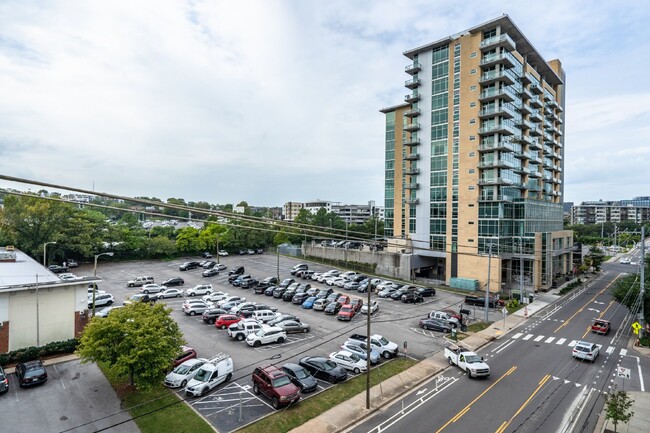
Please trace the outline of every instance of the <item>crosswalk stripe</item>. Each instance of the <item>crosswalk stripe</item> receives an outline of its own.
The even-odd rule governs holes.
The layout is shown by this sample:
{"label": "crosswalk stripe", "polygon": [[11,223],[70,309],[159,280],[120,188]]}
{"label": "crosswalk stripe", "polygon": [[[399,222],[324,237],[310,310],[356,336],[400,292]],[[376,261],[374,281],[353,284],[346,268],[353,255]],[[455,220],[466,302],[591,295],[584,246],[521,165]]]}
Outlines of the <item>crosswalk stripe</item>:
{"label": "crosswalk stripe", "polygon": [[546,343],[550,343],[555,340],[555,337],[550,337],[546,339],[545,342]]}
{"label": "crosswalk stripe", "polygon": [[609,346],[606,351],[607,354],[610,354],[614,352],[615,350],[615,346]]}
{"label": "crosswalk stripe", "polygon": [[570,347],[572,347],[576,345],[577,344],[577,340],[573,340],[567,345]]}
{"label": "crosswalk stripe", "polygon": [[522,333],[518,333],[514,335],[513,334],[512,339],[516,339],[523,335]]}
{"label": "crosswalk stripe", "polygon": [[558,345],[560,345],[565,344],[563,343],[567,340],[564,338],[560,338],[560,339],[556,341],[557,346]]}
{"label": "crosswalk stripe", "polygon": [[537,337],[533,340],[536,342],[538,342],[545,338],[545,336],[541,335]]}
{"label": "crosswalk stripe", "polygon": [[528,340],[533,337],[533,334],[528,334],[521,340]]}

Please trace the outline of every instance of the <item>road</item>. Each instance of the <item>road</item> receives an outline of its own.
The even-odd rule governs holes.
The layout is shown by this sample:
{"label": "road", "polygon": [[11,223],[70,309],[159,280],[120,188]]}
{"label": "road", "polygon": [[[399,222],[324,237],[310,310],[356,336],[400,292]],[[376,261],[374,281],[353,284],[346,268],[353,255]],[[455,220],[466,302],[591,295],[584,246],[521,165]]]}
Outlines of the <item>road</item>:
{"label": "road", "polygon": [[[619,265],[607,268],[589,287],[568,297],[525,323],[497,341],[482,348],[479,353],[491,367],[491,377],[487,379],[469,379],[457,367],[450,367],[439,376],[412,392],[403,399],[350,430],[355,433],[368,432],[451,432],[531,432],[550,433],[561,432],[568,425],[576,431],[592,432],[607,394],[613,389],[644,390],[648,381],[646,359],[640,360],[626,349],[628,330],[619,328],[627,310],[611,298],[607,291],[618,276]],[[601,354],[593,364],[573,359],[570,348],[579,340],[594,342],[600,346]],[[594,318],[603,318],[612,321],[614,331],[606,336],[590,333],[589,326]],[[632,373],[629,379],[618,378],[616,374],[618,366],[629,368]]]}

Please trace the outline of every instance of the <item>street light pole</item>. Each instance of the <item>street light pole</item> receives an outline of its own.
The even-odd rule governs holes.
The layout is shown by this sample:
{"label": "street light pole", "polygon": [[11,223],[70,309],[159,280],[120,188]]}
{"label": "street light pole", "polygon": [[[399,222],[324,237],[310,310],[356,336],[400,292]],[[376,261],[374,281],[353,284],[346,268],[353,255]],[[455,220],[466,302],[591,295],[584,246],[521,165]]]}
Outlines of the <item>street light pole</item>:
{"label": "street light pole", "polygon": [[43,266],[46,267],[47,267],[46,253],[46,249],[47,245],[51,244],[55,244],[58,242],[54,241],[50,241],[52,242],[45,242],[43,246],[43,254],[44,252],[43,259]]}
{"label": "street light pole", "polygon": [[489,318],[488,314],[489,308],[490,281],[491,267],[492,245],[490,242],[489,247],[488,265],[487,280],[487,285],[485,297],[485,307],[484,320],[486,324],[489,322]]}
{"label": "street light pole", "polygon": [[[97,255],[94,256],[94,269],[93,274],[96,279],[97,267],[97,262],[99,257],[105,255],[109,256],[113,256],[115,254],[112,252],[108,252],[104,253],[101,253]],[[97,286],[96,282],[93,282],[92,308],[92,317],[96,316],[95,315],[96,305],[95,307],[96,292]]]}

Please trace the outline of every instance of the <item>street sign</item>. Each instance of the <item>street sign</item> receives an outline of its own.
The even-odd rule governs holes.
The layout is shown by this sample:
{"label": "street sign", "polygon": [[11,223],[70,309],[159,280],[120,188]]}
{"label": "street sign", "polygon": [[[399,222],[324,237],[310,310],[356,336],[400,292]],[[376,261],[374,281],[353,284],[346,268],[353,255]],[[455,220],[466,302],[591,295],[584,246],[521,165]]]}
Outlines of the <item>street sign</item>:
{"label": "street sign", "polygon": [[632,326],[634,334],[637,334],[638,336],[639,331],[642,327],[638,322],[634,322],[631,326]]}
{"label": "street sign", "polygon": [[508,310],[507,309],[506,307],[502,307],[504,308],[500,311],[505,315],[507,315]]}
{"label": "street sign", "polygon": [[617,376],[626,379],[630,379],[631,370],[628,368],[621,367],[617,367]]}

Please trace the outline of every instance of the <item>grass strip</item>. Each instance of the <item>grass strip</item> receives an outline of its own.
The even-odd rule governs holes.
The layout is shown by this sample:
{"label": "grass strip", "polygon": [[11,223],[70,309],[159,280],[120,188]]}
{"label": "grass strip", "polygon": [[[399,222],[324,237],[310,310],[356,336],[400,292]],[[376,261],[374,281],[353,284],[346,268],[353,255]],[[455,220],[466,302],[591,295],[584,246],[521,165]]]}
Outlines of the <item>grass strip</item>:
{"label": "grass strip", "polygon": [[[282,433],[287,432],[322,414],[333,407],[350,399],[366,390],[366,376],[363,374],[336,386],[330,388],[312,397],[302,400],[295,406],[279,411],[236,432],[240,433]],[[400,357],[371,370],[371,387],[392,376],[400,373],[419,362],[405,357]]]}
{"label": "grass strip", "polygon": [[180,432],[207,433],[213,433],[213,428],[185,404],[179,401],[179,397],[169,389],[161,384],[147,389],[137,389],[128,385],[128,378],[116,376],[104,365],[98,363],[104,374],[116,391],[122,403],[122,407],[127,409],[142,433],[176,433]]}

